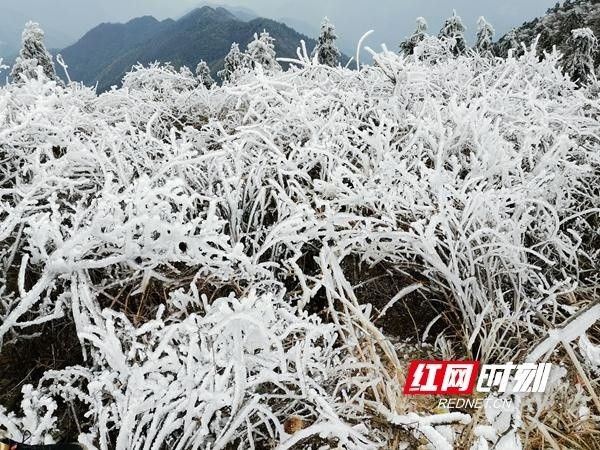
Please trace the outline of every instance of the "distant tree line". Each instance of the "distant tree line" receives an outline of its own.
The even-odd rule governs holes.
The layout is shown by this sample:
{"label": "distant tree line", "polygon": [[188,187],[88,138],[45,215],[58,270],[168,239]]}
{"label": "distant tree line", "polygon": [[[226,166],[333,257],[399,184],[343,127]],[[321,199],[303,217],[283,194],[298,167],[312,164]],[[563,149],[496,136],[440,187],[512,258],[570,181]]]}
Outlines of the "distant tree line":
{"label": "distant tree line", "polygon": [[[252,70],[259,66],[266,72],[274,72],[282,70],[275,53],[274,38],[264,29],[260,34],[256,34],[243,53],[240,49],[238,43],[233,43],[229,52],[225,57],[223,68],[218,74],[222,81],[227,83],[235,81],[236,77],[248,70]],[[44,45],[44,32],[36,22],[27,22],[22,35],[22,49],[12,69],[10,76],[13,83],[20,83],[27,79],[37,79],[41,72],[45,77],[60,82],[50,53]],[[333,67],[338,66],[341,54],[336,45],[337,36],[333,25],[326,17],[322,24],[317,46],[313,49],[313,57],[321,64]],[[199,83],[207,88],[211,88],[215,84],[209,65],[201,59],[196,68],[195,73]]]}
{"label": "distant tree line", "polygon": [[[468,48],[464,34],[466,28],[455,10],[446,20],[436,38],[445,44],[450,54],[456,56],[478,54],[487,58],[518,56],[522,55],[524,43],[518,42],[515,32],[509,32],[500,43],[494,44],[494,28],[483,16],[477,20],[477,38],[473,48]],[[274,38],[264,29],[260,34],[256,33],[244,52],[239,49],[239,44],[234,42],[225,58],[222,70],[218,72],[219,78],[225,83],[235,82],[238,76],[259,66],[266,72],[276,72],[282,70],[275,53]],[[27,22],[22,35],[22,48],[11,72],[11,78],[14,83],[20,83],[25,79],[36,78],[41,74],[60,83],[51,56],[44,44],[44,33],[37,23]],[[598,42],[591,28],[577,28],[572,30],[569,42],[569,50],[565,59],[564,69],[576,83],[581,84],[591,81],[595,76],[594,57],[598,48]],[[337,35],[333,24],[326,17],[322,22],[317,44],[312,53],[314,60],[320,64],[331,67],[339,67],[341,53],[336,45]],[[400,44],[400,53],[408,58],[414,56],[416,48],[429,38],[427,21],[422,17],[418,17],[416,23],[416,30]],[[199,84],[209,89],[217,82],[212,78],[210,68],[206,62],[201,59],[196,68],[196,75]]]}
{"label": "distant tree line", "polygon": [[[480,17],[477,22],[477,36],[475,45],[472,49],[467,47],[464,35],[465,28],[460,17],[454,12],[445,22],[437,37],[446,43],[450,52],[456,56],[466,54],[470,52],[491,58],[498,57],[519,56],[523,53],[524,43],[518,41],[515,31],[510,31],[500,44],[495,45],[493,41],[495,32],[493,27],[484,17]],[[590,27],[572,29],[565,58],[564,70],[571,76],[572,80],[580,84],[588,82],[595,76],[594,57],[598,49],[598,41]],[[412,35],[400,44],[400,52],[408,57],[414,55],[416,47],[428,37],[427,30],[427,21],[419,16],[416,28]]]}
{"label": "distant tree line", "polygon": [[[261,66],[263,70],[272,72],[282,70],[277,60],[274,44],[274,40],[267,31],[263,31],[260,35],[254,34],[254,40],[249,43],[245,52],[241,52],[238,43],[233,43],[229,52],[224,60],[224,67],[218,74],[221,79],[225,82],[233,82],[237,76],[247,70],[254,69],[257,65]],[[338,66],[341,54],[335,43],[337,39],[334,25],[326,18],[322,21],[320,36],[318,37],[317,44],[312,53],[312,55],[320,64],[332,67]]]}

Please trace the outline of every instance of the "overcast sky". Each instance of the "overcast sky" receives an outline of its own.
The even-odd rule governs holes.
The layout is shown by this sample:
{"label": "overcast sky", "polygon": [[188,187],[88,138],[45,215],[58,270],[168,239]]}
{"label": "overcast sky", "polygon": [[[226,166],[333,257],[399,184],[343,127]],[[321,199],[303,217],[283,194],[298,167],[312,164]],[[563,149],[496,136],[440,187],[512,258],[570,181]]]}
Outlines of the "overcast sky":
{"label": "overcast sky", "polygon": [[[477,18],[483,14],[495,27],[499,37],[515,26],[544,13],[547,8],[555,4],[557,0],[302,0],[212,0],[223,5],[242,6],[254,11],[258,14],[272,19],[293,18],[296,23],[292,24],[306,32],[318,26],[323,16],[328,16],[334,22],[343,41],[344,50],[348,52],[364,32],[374,28],[375,32],[369,39],[367,45],[377,48],[383,42],[393,49],[414,27],[414,19],[420,15],[426,18],[433,33],[437,33],[444,19],[455,9],[461,15],[471,37],[475,31]],[[142,15],[153,15],[158,18],[177,17],[189,10],[203,4],[201,0],[0,0],[0,16],[11,10],[13,25],[26,18],[38,21],[54,35],[60,35],[62,39],[75,39],[100,22],[120,22]]]}

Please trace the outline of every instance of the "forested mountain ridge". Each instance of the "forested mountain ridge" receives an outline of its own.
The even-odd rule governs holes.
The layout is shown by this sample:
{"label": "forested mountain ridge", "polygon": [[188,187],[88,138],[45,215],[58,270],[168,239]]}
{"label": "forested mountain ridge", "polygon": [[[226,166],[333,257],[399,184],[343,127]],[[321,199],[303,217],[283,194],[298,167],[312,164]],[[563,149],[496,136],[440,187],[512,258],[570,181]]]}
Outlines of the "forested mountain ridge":
{"label": "forested mountain ridge", "polygon": [[316,41],[301,34],[284,24],[265,18],[259,18],[248,21],[241,20],[224,8],[206,6],[194,10],[177,20],[167,20],[160,22],[152,17],[144,17],[133,20],[125,24],[103,24],[93,29],[76,43],[61,52],[65,61],[68,65],[71,78],[92,86],[98,82],[98,91],[105,91],[113,85],[118,85],[124,75],[137,63],[148,64],[155,61],[172,63],[176,67],[187,66],[193,69],[200,60],[207,61],[214,76],[222,68],[223,58],[227,55],[232,42],[238,42],[243,49],[253,38],[255,34],[267,30],[275,40],[275,49],[278,56],[287,57],[294,56],[301,40],[305,41],[310,51],[316,45]]}
{"label": "forested mountain ridge", "polygon": [[[567,54],[571,51],[570,42],[572,30],[588,26],[596,36],[600,36],[600,0],[568,0],[562,4],[558,3],[554,7],[549,9],[545,15],[527,22],[508,33],[498,41],[497,48],[501,56],[505,56],[503,49],[510,48],[510,41],[530,45],[539,34],[538,49],[550,52],[555,45],[562,53]],[[595,60],[596,66],[600,65],[600,54],[596,53]]]}
{"label": "forested mountain ridge", "polygon": [[150,15],[133,19],[125,24],[105,23],[99,25],[88,32],[77,42],[61,51],[64,59],[68,63],[70,76],[75,80],[79,80],[89,84],[94,84],[98,76],[106,67],[109,61],[114,61],[125,55],[132,49],[159,33],[165,30],[175,23],[171,18],[161,22]]}

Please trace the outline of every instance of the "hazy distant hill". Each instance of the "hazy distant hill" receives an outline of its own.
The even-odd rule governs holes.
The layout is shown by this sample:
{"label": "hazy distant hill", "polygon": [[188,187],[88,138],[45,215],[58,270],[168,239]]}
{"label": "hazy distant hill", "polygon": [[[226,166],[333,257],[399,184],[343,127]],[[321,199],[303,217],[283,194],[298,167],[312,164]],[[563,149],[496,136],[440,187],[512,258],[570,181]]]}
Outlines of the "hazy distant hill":
{"label": "hazy distant hill", "polygon": [[240,20],[245,21],[249,21],[260,17],[260,15],[254,11],[248,8],[243,6],[227,5],[221,4],[217,2],[204,2],[204,3],[188,10],[186,14],[196,9],[200,8],[204,6],[208,6],[214,9],[219,8],[224,8],[231,13]]}
{"label": "hazy distant hill", "polygon": [[[170,19],[160,22],[149,15],[131,20],[125,24],[118,24],[104,23],[96,27],[87,33],[75,44],[62,50],[61,54],[69,67],[69,72],[72,79],[82,81],[89,85],[101,80],[98,76],[112,62],[125,55],[134,48],[145,42],[149,39],[170,27],[175,22]],[[59,68],[59,73],[63,71]]]}
{"label": "hazy distant hill", "polygon": [[185,65],[193,69],[201,59],[206,60],[215,74],[220,68],[224,57],[228,52],[232,42],[238,42],[243,49],[252,39],[254,34],[266,29],[275,39],[275,45],[278,56],[294,56],[301,40],[305,40],[309,49],[313,48],[316,42],[281,23],[269,19],[259,18],[247,21],[242,20],[223,8],[205,6],[190,12],[176,21],[170,19],[160,22],[152,17],[137,18],[125,24],[102,24],[92,30],[76,43],[61,52],[65,61],[68,65],[71,78],[92,85],[97,82],[99,91],[109,89],[111,85],[119,84],[123,76],[135,63],[170,62],[177,66]]}
{"label": "hazy distant hill", "polygon": [[[546,15],[525,23],[514,30],[517,42],[531,43],[540,34],[539,47],[544,50],[549,51],[555,46],[564,53],[568,53],[571,30],[583,27],[588,27],[592,29],[596,36],[600,38],[600,0],[576,0],[558,4],[547,11]],[[506,34],[498,43],[499,48],[505,40],[510,39],[510,35]],[[596,64],[600,64],[600,54],[596,55]]]}

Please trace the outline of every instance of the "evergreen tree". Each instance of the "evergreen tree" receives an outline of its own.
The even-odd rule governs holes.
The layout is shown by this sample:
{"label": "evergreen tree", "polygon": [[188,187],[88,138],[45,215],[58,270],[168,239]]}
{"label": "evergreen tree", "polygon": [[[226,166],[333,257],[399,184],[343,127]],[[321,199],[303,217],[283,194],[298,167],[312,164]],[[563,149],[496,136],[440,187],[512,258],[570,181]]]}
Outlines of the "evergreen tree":
{"label": "evergreen tree", "polygon": [[259,36],[255,33],[254,40],[248,44],[246,54],[248,61],[253,68],[258,64],[266,71],[274,71],[282,69],[276,59],[276,53],[274,47],[274,40],[265,29]]}
{"label": "evergreen tree", "polygon": [[196,76],[200,83],[208,89],[210,89],[215,83],[211,75],[209,65],[202,59],[196,67]]}
{"label": "evergreen tree", "polygon": [[566,72],[570,74],[571,78],[579,84],[583,84],[591,79],[594,73],[594,55],[597,50],[598,42],[593,32],[590,28],[580,28],[572,30],[570,42],[572,49],[571,53],[568,55],[565,67]]}
{"label": "evergreen tree", "polygon": [[416,46],[424,40],[427,35],[427,30],[428,26],[426,20],[422,17],[417,17],[417,25],[415,30],[411,36],[405,41],[400,44],[400,50],[406,55],[410,55],[414,54],[414,50]]}
{"label": "evergreen tree", "polygon": [[440,31],[439,38],[448,41],[450,44],[450,50],[454,55],[458,55],[464,53],[466,49],[466,44],[464,36],[465,28],[460,17],[454,11],[452,16],[446,19],[444,26]]}
{"label": "evergreen tree", "polygon": [[337,37],[334,26],[326,16],[321,25],[321,31],[317,45],[313,53],[317,55],[319,63],[331,67],[337,67],[339,64],[339,59],[341,54],[335,43]]}
{"label": "evergreen tree", "polygon": [[236,75],[246,67],[245,59],[245,55],[240,51],[238,43],[234,42],[231,46],[231,48],[224,60],[224,66],[222,70],[218,72],[218,76],[225,82],[230,82],[234,81]]}
{"label": "evergreen tree", "polygon": [[518,40],[515,30],[511,30],[507,35],[505,35],[497,45],[497,54],[504,58],[508,57],[510,50],[513,50],[513,56],[519,56],[523,54],[523,49],[521,45]]}
{"label": "evergreen tree", "polygon": [[495,31],[491,24],[483,17],[480,17],[477,22],[478,26],[476,49],[479,54],[483,56],[493,56],[493,38]]}
{"label": "evergreen tree", "polygon": [[38,77],[37,67],[41,66],[43,72],[46,77],[52,80],[58,81],[52,57],[44,45],[44,33],[37,22],[28,22],[22,34],[22,47],[19,55],[16,60],[11,72],[11,78],[13,82],[21,82],[24,76],[29,79]]}

